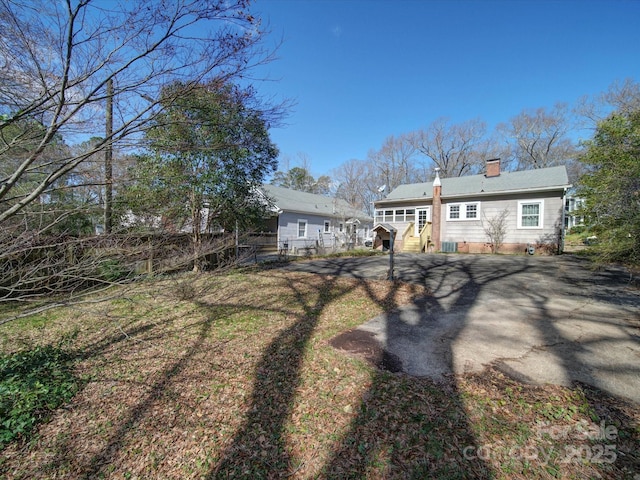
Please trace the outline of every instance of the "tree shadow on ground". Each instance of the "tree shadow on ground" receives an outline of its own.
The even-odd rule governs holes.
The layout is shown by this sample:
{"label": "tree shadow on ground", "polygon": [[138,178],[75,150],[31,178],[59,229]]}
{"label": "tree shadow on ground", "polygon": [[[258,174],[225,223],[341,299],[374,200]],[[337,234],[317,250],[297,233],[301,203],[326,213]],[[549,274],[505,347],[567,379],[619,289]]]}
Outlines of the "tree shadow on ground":
{"label": "tree shadow on ground", "polygon": [[[602,474],[630,478],[640,471],[640,457],[637,452],[640,441],[640,418],[630,415],[629,400],[637,400],[637,393],[640,389],[640,367],[633,359],[633,354],[640,355],[637,331],[638,319],[637,306],[640,299],[636,290],[629,290],[626,275],[621,269],[613,268],[607,271],[592,272],[582,268],[571,275],[561,271],[560,276],[567,286],[567,293],[580,307],[565,308],[548,289],[542,288],[521,291],[522,297],[528,300],[533,307],[530,324],[534,326],[540,339],[540,345],[515,362],[497,362],[496,367],[516,380],[535,384],[540,383],[539,379],[532,379],[520,373],[522,364],[541,364],[547,370],[545,377],[547,382],[572,388],[587,404],[583,409],[589,413],[591,425],[582,421],[567,424],[566,418],[546,419],[542,426],[543,431],[560,431],[557,464],[576,462],[596,465]],[[544,356],[550,356],[556,361],[548,363],[544,361]]]}
{"label": "tree shadow on ground", "polygon": [[[299,468],[292,461],[285,442],[285,425],[290,417],[301,378],[301,370],[307,345],[318,323],[321,314],[326,305],[348,293],[355,286],[337,287],[335,277],[318,277],[309,277],[306,285],[287,280],[288,287],[294,294],[297,301],[302,308],[302,312],[289,327],[280,332],[263,352],[255,370],[255,378],[248,410],[243,424],[222,456],[216,467],[210,473],[208,478],[269,478],[285,476]],[[309,289],[314,293],[310,296]]]}
{"label": "tree shadow on ground", "polygon": [[[499,257],[453,259],[447,256],[435,256],[429,265],[420,267],[410,257],[398,259],[399,276],[403,281],[414,282],[429,289],[431,294],[414,298],[411,304],[402,306],[395,297],[402,282],[388,283],[387,294],[382,294],[367,282],[339,282],[326,271],[321,275],[288,277],[286,273],[281,275],[296,305],[284,305],[265,294],[254,308],[291,318],[286,327],[278,329],[265,349],[259,351],[260,357],[253,371],[254,382],[244,409],[238,409],[238,426],[223,453],[208,466],[208,478],[251,478],[308,477],[307,471],[290,450],[288,426],[296,400],[310,343],[328,306],[359,287],[386,313],[380,318],[388,347],[400,338],[417,339],[394,347],[419,348],[418,338],[430,329],[447,327],[442,341],[429,345],[441,362],[431,365],[441,377],[438,381],[375,370],[371,371],[370,386],[361,398],[354,398],[354,415],[345,432],[336,437],[332,451],[315,474],[320,478],[493,478],[494,472],[478,452],[483,445],[468,412],[465,394],[451,374],[455,369],[453,351],[469,323],[472,310],[488,290],[500,291],[505,282],[519,282],[518,273],[537,268],[541,277],[549,273],[546,268],[532,266],[526,257],[506,262]],[[205,302],[194,302],[205,314],[205,319],[187,324],[190,331],[179,352],[165,352],[167,356],[139,397],[128,403],[107,434],[89,440],[100,445],[96,450],[76,448],[85,457],[78,460],[79,479],[109,474],[109,465],[127,447],[128,434],[146,422],[167,429],[163,418],[153,421],[155,400],[160,396],[179,395],[180,377],[199,362],[201,353],[219,348],[222,353],[226,346],[207,341],[224,307],[244,310],[240,302],[215,298]],[[86,346],[84,358],[96,357],[122,343],[161,340],[167,332],[131,322],[106,337],[99,334],[96,341]],[[549,295],[537,286],[517,285],[522,289],[513,298],[527,299],[544,318],[536,319],[535,327],[548,345],[567,337],[566,331],[559,329],[548,308]],[[64,471],[64,459],[74,455],[73,445],[62,438],[57,443],[58,454],[41,467],[43,472]],[[589,354],[587,347],[565,353],[559,345],[556,353],[565,367]],[[334,273],[365,280],[359,262],[337,263],[340,271]],[[624,412],[612,406],[608,417],[601,413],[600,418],[615,418],[620,426],[633,422]],[[625,451],[631,467],[638,462],[630,446]],[[577,280],[568,293],[575,295],[587,280]],[[596,406],[597,395],[585,388],[585,396]],[[209,422],[207,434],[216,435]],[[181,426],[186,430],[192,425],[186,421]],[[410,263],[414,270],[401,271]],[[637,445],[637,434],[629,445]],[[153,350],[147,354],[151,363]]]}
{"label": "tree shadow on ground", "polygon": [[[466,461],[464,453],[477,451],[473,430],[468,423],[464,405],[455,383],[448,374],[453,371],[451,349],[459,331],[465,328],[467,312],[474,304],[482,289],[492,282],[518,273],[522,266],[484,271],[478,276],[468,264],[450,264],[445,256],[438,267],[421,272],[424,281],[435,286],[430,295],[416,298],[411,306],[402,308],[396,303],[395,295],[400,282],[394,283],[386,295],[382,295],[366,282],[361,283],[368,297],[381,307],[387,317],[386,334],[389,341],[399,336],[398,329],[408,329],[401,334],[411,336],[412,328],[416,331],[455,313],[455,324],[449,327],[449,336],[440,348],[443,364],[439,382],[373,370],[370,387],[363,396],[348,430],[336,444],[333,452],[320,472],[320,478],[361,478],[381,475],[387,478],[492,478],[492,473],[483,460],[475,456]],[[250,403],[244,422],[209,478],[275,478],[295,475],[304,470],[304,465],[296,465],[287,451],[285,425],[291,415],[300,378],[304,351],[317,325],[319,315],[326,304],[340,297],[344,292],[333,293],[335,278],[317,275],[309,278],[317,292],[315,304],[309,304],[299,285],[288,283],[304,309],[304,315],[275,338],[264,352],[258,365]],[[359,272],[340,261],[340,270],[331,273],[364,279]],[[417,324],[404,323],[401,317],[407,308],[412,309],[418,319]],[[456,275],[455,285],[444,279],[445,275]],[[279,387],[274,394],[273,383]],[[295,345],[292,356],[290,345]]]}
{"label": "tree shadow on ground", "polygon": [[[158,399],[167,394],[173,379],[179,375],[189,365],[192,360],[201,350],[214,324],[215,318],[209,317],[200,324],[197,338],[183,355],[164,369],[142,399],[129,409],[125,418],[120,419],[120,426],[112,433],[99,451],[93,455],[86,466],[82,468],[83,474],[81,478],[89,480],[97,477],[111,462],[120,449],[128,433],[136,428],[141,421],[147,416]],[[218,348],[222,350],[223,346],[219,344]]]}
{"label": "tree shadow on ground", "polygon": [[[217,319],[213,314],[202,320],[180,327],[175,331],[166,328],[180,319],[179,312],[169,315],[153,302],[148,302],[149,306],[134,314],[127,310],[117,314],[118,309],[108,305],[99,313],[106,326],[87,338],[74,354],[80,362],[90,360],[96,364],[101,374],[90,379],[88,383],[101,384],[122,384],[138,388],[145,392],[134,400],[123,398],[122,403],[127,405],[122,416],[110,418],[108,423],[114,427],[109,429],[109,434],[96,439],[77,439],[71,431],[71,424],[67,425],[69,431],[62,431],[50,444],[50,450],[53,454],[48,457],[46,462],[40,465],[39,471],[43,473],[73,471],[73,478],[93,479],[104,476],[123,448],[129,434],[150,417],[154,407],[161,398],[170,395],[176,378],[182,374],[202,351],[224,350],[222,342],[213,346],[207,341]],[[148,346],[160,345],[170,336],[177,333],[185,333],[192,329],[197,330],[192,341],[187,341],[188,346],[181,355],[172,358],[159,372],[152,375],[153,381],[149,382],[144,379],[136,380],[120,377],[113,371],[110,376],[101,375],[103,370],[121,362],[118,356],[113,357],[109,352],[116,350],[122,352],[141,344]],[[154,292],[154,296],[167,296],[174,299],[174,281],[170,281],[168,286]],[[231,292],[220,290],[217,297],[229,300]],[[101,445],[92,452],[86,446]],[[197,302],[193,301],[196,308],[204,307]],[[91,421],[93,412],[85,412]],[[148,361],[163,360],[149,357]],[[83,408],[77,405],[69,408]],[[189,281],[197,281],[196,276]],[[122,301],[129,302],[123,296]],[[159,324],[156,317],[161,319]]]}
{"label": "tree shadow on ground", "polygon": [[[469,424],[462,398],[452,374],[454,370],[452,349],[459,333],[466,327],[466,315],[473,306],[482,289],[492,282],[516,274],[522,267],[479,274],[467,263],[450,263],[446,256],[441,258],[417,276],[431,288],[431,295],[418,299],[411,305],[396,309],[383,316],[385,344],[403,343],[394,347],[393,352],[415,348],[410,339],[423,335],[426,328],[448,321],[446,340],[438,344],[431,344],[430,348],[437,349],[438,364],[427,366],[431,376],[437,379],[411,377],[381,372],[374,373],[372,385],[360,406],[360,411],[324,469],[323,476],[327,478],[366,478],[381,465],[384,478],[492,478],[493,474],[489,466],[475,454],[479,449],[472,428]],[[369,297],[379,302],[389,302],[378,297],[374,291],[368,291]],[[456,276],[454,281],[444,276]],[[408,356],[419,355],[419,351]]]}

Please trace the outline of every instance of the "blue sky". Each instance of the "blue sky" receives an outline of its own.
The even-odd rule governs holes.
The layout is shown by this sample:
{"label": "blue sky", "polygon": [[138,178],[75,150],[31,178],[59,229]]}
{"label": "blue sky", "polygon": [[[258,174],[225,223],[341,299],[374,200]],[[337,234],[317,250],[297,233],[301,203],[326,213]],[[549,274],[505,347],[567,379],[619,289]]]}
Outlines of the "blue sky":
{"label": "blue sky", "polygon": [[296,101],[284,127],[271,130],[272,139],[279,147],[282,157],[289,157],[294,167],[299,152],[308,156],[314,176],[326,174],[349,159],[365,159],[369,150],[380,148],[385,138],[423,128],[439,117],[448,117],[455,123],[479,117],[486,121],[490,128],[528,108],[551,107],[558,101],[573,103],[580,97],[604,92],[613,81],[628,78],[640,81],[640,0],[566,0],[562,1],[488,0],[396,0],[257,0],[253,7],[271,31],[271,42],[283,40],[276,60],[259,71],[259,76],[274,80],[256,84],[263,94]]}

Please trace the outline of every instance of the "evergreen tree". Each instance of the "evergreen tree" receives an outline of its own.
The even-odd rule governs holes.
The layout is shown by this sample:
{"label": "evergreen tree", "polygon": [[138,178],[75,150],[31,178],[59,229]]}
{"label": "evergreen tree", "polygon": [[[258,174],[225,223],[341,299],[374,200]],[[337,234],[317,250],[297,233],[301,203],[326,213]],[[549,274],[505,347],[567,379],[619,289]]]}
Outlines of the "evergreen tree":
{"label": "evergreen tree", "polygon": [[586,149],[580,160],[586,164],[588,171],[580,180],[579,194],[586,199],[585,214],[599,240],[596,251],[602,261],[619,261],[636,265],[640,263],[640,110],[628,112],[618,112],[611,115],[599,124],[593,139],[586,143]]}

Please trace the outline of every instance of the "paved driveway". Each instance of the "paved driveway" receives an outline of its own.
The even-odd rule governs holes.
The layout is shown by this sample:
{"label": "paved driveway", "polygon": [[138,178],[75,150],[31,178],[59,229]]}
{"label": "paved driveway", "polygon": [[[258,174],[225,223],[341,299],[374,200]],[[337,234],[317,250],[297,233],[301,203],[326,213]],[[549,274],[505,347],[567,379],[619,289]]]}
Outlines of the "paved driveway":
{"label": "paved driveway", "polygon": [[[483,370],[487,365],[494,365],[503,372],[525,382],[570,385],[576,381],[587,383],[613,394],[640,402],[640,290],[630,284],[630,276],[623,269],[613,268],[595,271],[586,260],[570,255],[556,257],[524,256],[396,254],[394,276],[401,281],[423,284],[430,289],[431,294],[391,314],[379,316],[360,326],[359,330],[372,333],[389,354],[398,356],[406,373],[440,380],[449,374]],[[346,275],[361,278],[385,279],[389,268],[389,256],[327,259],[290,263],[285,269],[335,275]]]}

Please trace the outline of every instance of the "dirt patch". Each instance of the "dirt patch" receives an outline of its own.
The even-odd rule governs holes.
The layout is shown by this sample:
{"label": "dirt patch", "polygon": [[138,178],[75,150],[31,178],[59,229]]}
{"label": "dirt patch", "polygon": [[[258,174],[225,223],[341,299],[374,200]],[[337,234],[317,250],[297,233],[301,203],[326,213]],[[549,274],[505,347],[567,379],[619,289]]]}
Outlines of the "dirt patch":
{"label": "dirt patch", "polygon": [[356,329],[352,329],[337,336],[329,341],[330,345],[349,354],[361,357],[374,365],[378,368],[394,373],[402,372],[402,362],[398,356],[385,350],[378,340],[376,340],[373,333]]}

